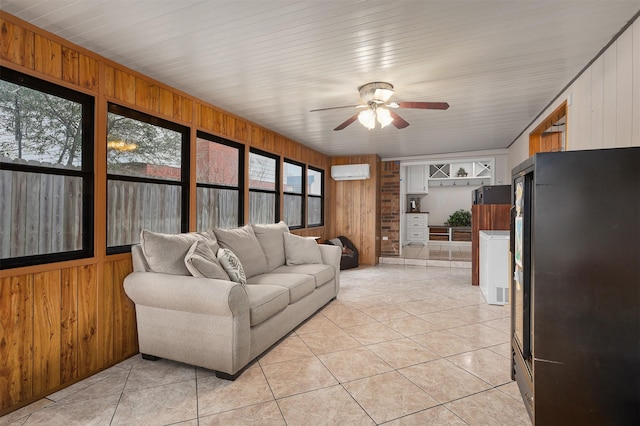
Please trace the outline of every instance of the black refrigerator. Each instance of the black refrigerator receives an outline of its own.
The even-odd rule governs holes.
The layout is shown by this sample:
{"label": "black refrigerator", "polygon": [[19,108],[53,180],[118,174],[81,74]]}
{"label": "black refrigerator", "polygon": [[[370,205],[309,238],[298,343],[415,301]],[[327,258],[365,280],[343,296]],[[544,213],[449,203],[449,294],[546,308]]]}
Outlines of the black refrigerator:
{"label": "black refrigerator", "polygon": [[512,378],[516,380],[526,407],[535,425],[640,425],[640,147],[536,154],[512,170],[511,257],[512,280],[511,314]]}

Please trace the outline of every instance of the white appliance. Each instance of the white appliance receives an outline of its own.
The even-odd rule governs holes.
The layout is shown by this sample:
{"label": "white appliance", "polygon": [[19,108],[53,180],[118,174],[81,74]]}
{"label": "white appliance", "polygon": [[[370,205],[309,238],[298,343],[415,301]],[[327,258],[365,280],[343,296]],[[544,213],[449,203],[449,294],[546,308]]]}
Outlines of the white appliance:
{"label": "white appliance", "polygon": [[479,250],[479,279],[480,288],[485,298],[489,304],[503,305],[509,303],[509,276],[510,272],[509,261],[509,231],[489,230],[479,232],[480,239]]}
{"label": "white appliance", "polygon": [[351,164],[349,165],[335,165],[331,167],[331,175],[333,179],[337,181],[348,180],[362,180],[370,178],[370,169],[369,164]]}

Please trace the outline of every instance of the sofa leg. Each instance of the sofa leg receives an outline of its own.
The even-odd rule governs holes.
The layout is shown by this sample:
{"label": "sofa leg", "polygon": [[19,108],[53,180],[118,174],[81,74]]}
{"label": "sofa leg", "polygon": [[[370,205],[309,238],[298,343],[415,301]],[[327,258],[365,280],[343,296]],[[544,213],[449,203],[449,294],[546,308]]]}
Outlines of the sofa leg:
{"label": "sofa leg", "polygon": [[148,354],[141,353],[142,359],[152,361],[156,361],[160,359],[160,357],[155,356]]}

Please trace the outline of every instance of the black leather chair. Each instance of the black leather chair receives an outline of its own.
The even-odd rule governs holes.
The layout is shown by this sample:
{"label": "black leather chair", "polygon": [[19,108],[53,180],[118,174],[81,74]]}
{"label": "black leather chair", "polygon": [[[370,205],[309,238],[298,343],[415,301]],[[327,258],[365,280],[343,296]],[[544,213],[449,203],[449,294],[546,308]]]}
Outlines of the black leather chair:
{"label": "black leather chair", "polygon": [[[357,268],[359,264],[359,254],[357,248],[353,244],[346,236],[340,236],[336,238],[338,238],[342,244],[342,250],[343,250],[341,259],[340,268],[342,270],[354,268]],[[327,240],[326,244],[332,245],[336,245],[331,240]]]}

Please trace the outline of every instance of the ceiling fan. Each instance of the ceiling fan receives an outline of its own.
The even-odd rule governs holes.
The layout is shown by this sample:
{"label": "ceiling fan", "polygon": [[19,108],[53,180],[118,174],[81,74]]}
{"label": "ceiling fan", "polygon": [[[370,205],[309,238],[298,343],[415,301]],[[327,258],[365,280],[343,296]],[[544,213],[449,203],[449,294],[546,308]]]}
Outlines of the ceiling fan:
{"label": "ceiling fan", "polygon": [[376,120],[382,129],[391,123],[398,129],[406,128],[410,124],[397,114],[389,109],[404,108],[445,110],[449,108],[449,104],[445,102],[417,102],[413,101],[401,102],[387,102],[394,93],[392,84],[384,82],[371,82],[359,87],[358,89],[361,99],[364,104],[333,107],[310,110],[312,112],[346,108],[364,108],[364,110],[352,116],[335,128],[334,131],[338,131],[344,129],[357,119],[362,125],[371,130],[376,127]]}

